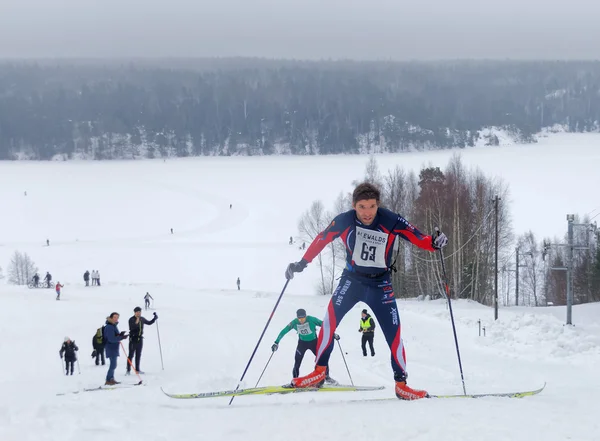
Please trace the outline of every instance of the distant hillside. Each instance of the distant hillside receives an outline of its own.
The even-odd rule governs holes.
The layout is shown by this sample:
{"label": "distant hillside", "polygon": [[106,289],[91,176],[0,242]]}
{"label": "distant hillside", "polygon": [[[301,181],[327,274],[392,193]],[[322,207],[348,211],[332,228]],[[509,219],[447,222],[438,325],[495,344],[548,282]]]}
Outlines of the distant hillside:
{"label": "distant hillside", "polygon": [[248,59],[175,61],[169,69],[164,61],[123,64],[108,61],[0,62],[0,159],[108,159],[205,155],[338,154],[402,151],[535,141],[535,134],[548,127],[575,132],[598,131],[600,123],[600,62],[440,62],[436,63],[348,62],[301,62]]}

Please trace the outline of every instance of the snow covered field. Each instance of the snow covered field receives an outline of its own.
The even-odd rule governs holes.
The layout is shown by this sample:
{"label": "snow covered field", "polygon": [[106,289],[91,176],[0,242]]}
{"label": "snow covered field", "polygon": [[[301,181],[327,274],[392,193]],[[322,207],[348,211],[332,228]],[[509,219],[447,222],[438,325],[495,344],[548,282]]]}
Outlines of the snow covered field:
{"label": "snow covered field", "polygon": [[[355,384],[384,386],[384,391],[364,393],[305,394],[285,396],[238,397],[230,408],[226,398],[184,401],[171,400],[159,391],[196,392],[234,388],[283,284],[285,266],[302,255],[297,246],[288,246],[289,235],[297,236],[297,219],[313,200],[321,198],[329,207],[340,191],[351,191],[351,180],[361,178],[367,157],[198,158],[182,160],[125,162],[0,163],[0,265],[5,271],[14,250],[27,251],[43,273],[48,270],[65,285],[60,303],[50,290],[32,290],[0,283],[0,302],[6,314],[0,324],[0,440],[142,440],[286,440],[297,437],[327,440],[397,439],[408,440],[600,440],[597,412],[598,368],[600,364],[600,305],[577,306],[573,312],[574,327],[564,327],[565,308],[503,308],[496,324],[491,309],[467,301],[453,303],[468,392],[514,391],[548,384],[543,394],[521,400],[500,399],[357,402],[353,400],[394,395],[389,356],[382,334],[375,334],[376,357],[362,357],[358,327],[360,304],[343,321],[338,331]],[[600,205],[578,189],[600,187],[600,175],[593,172],[600,162],[599,135],[560,135],[542,139],[539,145],[462,150],[464,162],[509,181],[516,234],[532,228],[541,235],[563,235],[566,212],[588,213]],[[448,313],[444,302],[400,301],[400,307],[411,385],[437,394],[458,393],[462,390]],[[156,299],[165,368],[161,369],[156,327],[147,327],[142,365],[147,385],[129,389],[56,395],[102,384],[107,370],[93,365],[91,337],[111,311],[121,312],[121,331],[147,290]],[[316,274],[314,266],[292,280],[246,378],[245,386],[253,387],[270,354],[270,346],[280,329],[292,319],[297,308],[304,307],[309,314],[322,317],[328,299],[311,295]],[[296,337],[291,333],[283,340],[260,384],[282,384],[290,380]],[[444,167],[453,151],[377,156],[382,172],[398,164],[414,169],[430,163]],[[65,378],[58,352],[66,334],[79,344],[81,373]],[[349,382],[338,347],[331,358],[331,375],[343,383]],[[83,287],[84,270],[100,269],[103,287]],[[115,378],[124,381],[125,358],[121,356]],[[312,369],[312,357],[306,355],[301,374]],[[487,337],[477,337],[479,319],[486,327]],[[234,287],[238,276],[243,290]]]}

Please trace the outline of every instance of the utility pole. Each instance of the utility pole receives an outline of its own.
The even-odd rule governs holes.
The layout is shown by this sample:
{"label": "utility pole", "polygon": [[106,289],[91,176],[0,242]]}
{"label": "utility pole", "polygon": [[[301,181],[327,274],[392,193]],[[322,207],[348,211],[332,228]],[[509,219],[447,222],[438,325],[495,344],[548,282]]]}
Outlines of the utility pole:
{"label": "utility pole", "polygon": [[567,262],[567,324],[572,325],[572,314],[573,292],[573,247],[573,229],[574,215],[570,214],[567,215],[568,227],[568,239]]}
{"label": "utility pole", "polygon": [[494,204],[495,216],[495,256],[494,289],[494,319],[497,320],[498,318],[498,242],[499,238],[498,227],[499,203],[500,198],[496,195],[493,200]]}
{"label": "utility pole", "polygon": [[[519,251],[519,247],[517,247],[515,252],[516,256],[516,292],[515,290],[516,295],[515,298],[516,302],[515,302],[517,307],[519,303],[519,268],[522,267],[526,267],[526,265],[520,265],[519,260],[520,255]],[[524,255],[528,255],[532,257],[533,257],[533,253],[530,251],[522,254]]]}
{"label": "utility pole", "polygon": [[[566,218],[568,225],[567,244],[558,244],[544,243],[543,260],[551,247],[567,247],[567,263],[565,267],[551,267],[551,270],[566,271],[567,284],[566,301],[567,311],[566,324],[572,325],[572,307],[574,299],[573,266],[573,254],[574,250],[590,250],[589,237],[589,232],[595,232],[597,228],[597,224],[588,224],[574,223],[575,219],[575,215],[571,214],[567,214]],[[587,238],[588,236],[587,244],[586,246],[574,244],[574,227],[582,227],[580,226],[586,227],[588,230]]]}

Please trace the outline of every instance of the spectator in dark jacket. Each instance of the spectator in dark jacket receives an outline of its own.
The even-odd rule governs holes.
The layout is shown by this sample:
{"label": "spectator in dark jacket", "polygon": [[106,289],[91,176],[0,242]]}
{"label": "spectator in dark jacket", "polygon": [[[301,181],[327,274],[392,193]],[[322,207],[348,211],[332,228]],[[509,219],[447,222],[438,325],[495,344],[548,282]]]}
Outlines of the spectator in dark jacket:
{"label": "spectator in dark jacket", "polygon": [[85,285],[86,287],[89,286],[90,274],[89,270],[86,270],[86,271],[83,276],[84,282],[85,280]]}
{"label": "spectator in dark jacket", "polygon": [[72,342],[69,337],[65,337],[64,342],[59,352],[61,359],[64,357],[66,368],[66,375],[69,375],[69,369],[72,376],[74,369],[74,364],[77,359],[76,355],[76,351],[78,351],[78,348],[73,340]]}
{"label": "spectator in dark jacket", "polygon": [[126,338],[127,338],[125,331],[121,332],[119,331],[117,326],[120,315],[116,312],[112,312],[106,322],[103,333],[106,356],[109,360],[109,368],[107,372],[105,385],[111,385],[120,384],[114,378],[114,373],[117,366],[117,357],[119,357],[119,350],[120,342]]}
{"label": "spectator in dark jacket", "polygon": [[96,333],[94,334],[92,342],[94,351],[93,349],[92,357],[95,358],[95,363],[98,367],[101,359],[101,364],[105,366],[105,355],[104,326],[98,329]]}
{"label": "spectator in dark jacket", "polygon": [[[133,358],[135,354],[135,370],[139,373],[143,373],[140,369],[141,354],[143,346],[143,329],[144,325],[150,325],[154,324],[158,317],[156,313],[154,313],[154,318],[149,321],[140,315],[142,310],[139,306],[134,309],[134,315],[129,320],[129,353],[128,357],[130,362],[133,363]],[[130,375],[131,366],[128,362],[126,375]]]}
{"label": "spectator in dark jacket", "polygon": [[371,356],[375,355],[373,344],[374,335],[375,327],[375,323],[372,318],[368,313],[366,309],[363,309],[362,311],[359,332],[363,333],[362,334],[362,340],[361,344],[363,356],[367,356],[366,344],[368,343],[370,348]]}

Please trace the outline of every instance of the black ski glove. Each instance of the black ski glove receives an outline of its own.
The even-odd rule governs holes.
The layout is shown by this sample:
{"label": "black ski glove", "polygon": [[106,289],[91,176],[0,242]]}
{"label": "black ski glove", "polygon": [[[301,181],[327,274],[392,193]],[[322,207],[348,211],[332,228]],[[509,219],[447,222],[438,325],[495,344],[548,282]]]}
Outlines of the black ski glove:
{"label": "black ski glove", "polygon": [[278,347],[278,343],[274,343],[271,348],[272,349],[272,353],[273,352],[277,351]]}
{"label": "black ski glove", "polygon": [[306,260],[302,259],[299,262],[291,263],[288,266],[285,273],[285,276],[287,280],[293,279],[294,275],[294,273],[298,273],[303,271],[306,267],[308,263]]}
{"label": "black ski glove", "polygon": [[447,236],[438,229],[436,227],[436,231],[437,232],[432,235],[432,247],[437,250],[441,249],[447,245],[448,241],[448,240]]}
{"label": "black ski glove", "polygon": [[333,336],[334,339],[336,340],[340,340],[340,336],[338,334],[334,333]]}
{"label": "black ski glove", "polygon": [[158,320],[158,316],[156,312],[153,313],[155,321],[157,318]]}

